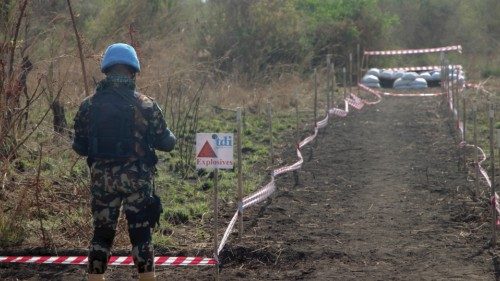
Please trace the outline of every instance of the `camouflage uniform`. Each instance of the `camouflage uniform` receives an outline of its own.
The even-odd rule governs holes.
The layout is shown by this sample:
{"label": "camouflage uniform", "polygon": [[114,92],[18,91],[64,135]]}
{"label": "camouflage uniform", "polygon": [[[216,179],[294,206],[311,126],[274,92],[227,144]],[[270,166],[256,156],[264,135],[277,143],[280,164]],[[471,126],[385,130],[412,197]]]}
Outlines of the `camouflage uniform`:
{"label": "camouflage uniform", "polygon": [[[91,175],[91,189],[92,201],[91,205],[93,218],[94,234],[89,251],[89,273],[96,274],[102,274],[106,269],[121,207],[122,205],[127,219],[129,235],[132,246],[132,255],[139,273],[154,271],[154,256],[151,238],[151,227],[148,220],[148,210],[152,198],[154,165],[157,161],[143,161],[149,155],[138,143],[135,147],[136,154],[140,157],[133,157],[125,161],[119,161],[111,159],[95,159],[87,158]],[[154,148],[165,151],[171,151],[175,145],[175,137],[167,127],[160,109],[155,101],[134,91],[135,87],[134,81],[126,76],[109,76],[98,84],[96,92],[112,88],[136,98],[142,110],[135,110],[134,131],[135,138],[144,139],[148,132],[154,158]],[[75,138],[73,144],[73,149],[82,156],[88,156],[88,143],[90,112],[94,95],[83,101],[75,118]]]}

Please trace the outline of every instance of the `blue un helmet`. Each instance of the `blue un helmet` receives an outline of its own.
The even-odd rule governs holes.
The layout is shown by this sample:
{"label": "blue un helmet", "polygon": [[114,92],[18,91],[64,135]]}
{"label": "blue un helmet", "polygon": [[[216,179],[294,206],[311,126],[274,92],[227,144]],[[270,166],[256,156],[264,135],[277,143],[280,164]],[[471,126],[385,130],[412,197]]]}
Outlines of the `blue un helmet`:
{"label": "blue un helmet", "polygon": [[107,47],[102,60],[101,65],[101,70],[104,74],[110,66],[118,64],[123,64],[129,66],[136,72],[140,72],[140,65],[135,49],[131,46],[127,44],[123,43],[116,43]]}

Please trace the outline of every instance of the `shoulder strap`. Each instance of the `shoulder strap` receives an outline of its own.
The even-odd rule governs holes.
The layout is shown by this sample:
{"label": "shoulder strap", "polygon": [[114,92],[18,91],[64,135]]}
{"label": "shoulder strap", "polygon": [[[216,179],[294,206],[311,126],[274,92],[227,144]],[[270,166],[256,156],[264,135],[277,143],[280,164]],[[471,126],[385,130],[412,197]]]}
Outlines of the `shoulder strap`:
{"label": "shoulder strap", "polygon": [[149,116],[146,109],[142,107],[141,103],[140,103],[138,98],[134,97],[131,97],[124,94],[122,92],[115,89],[111,90],[119,96],[119,97],[132,104],[139,109],[140,112],[144,119],[146,119],[149,123]]}
{"label": "shoulder strap", "polygon": [[152,164],[153,169],[158,160],[151,142],[153,136],[151,124],[150,120],[148,119],[148,115],[146,111],[139,102],[139,99],[134,97],[130,97],[115,89],[111,90],[119,96],[119,97],[132,104],[137,108],[142,116],[147,122],[148,123],[147,128],[146,136],[145,137],[147,149],[146,155],[150,154],[148,156],[149,160]]}

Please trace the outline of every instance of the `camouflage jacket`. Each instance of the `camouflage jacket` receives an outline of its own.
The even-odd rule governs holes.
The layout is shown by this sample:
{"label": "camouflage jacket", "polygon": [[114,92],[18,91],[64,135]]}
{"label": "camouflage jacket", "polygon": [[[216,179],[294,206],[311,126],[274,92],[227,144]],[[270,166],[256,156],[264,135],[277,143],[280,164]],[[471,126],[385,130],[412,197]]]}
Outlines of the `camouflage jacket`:
{"label": "camouflage jacket", "polygon": [[[138,101],[137,103],[141,108],[136,111],[135,117],[134,134],[136,138],[141,139],[146,138],[153,154],[155,149],[163,151],[170,151],[175,147],[176,139],[172,132],[168,129],[161,110],[156,102],[151,98],[135,91],[135,82],[127,77],[112,75],[99,82],[96,91],[97,92],[111,88],[115,89],[121,93],[130,95],[133,99]],[[88,156],[88,149],[89,145],[88,141],[89,135],[90,110],[94,95],[85,99],[80,106],[74,120],[74,127],[75,135],[72,147],[80,156]],[[136,147],[136,154],[142,157],[148,156],[148,151],[144,151],[138,144]],[[88,159],[89,164],[97,159]],[[129,162],[137,160],[132,158]]]}

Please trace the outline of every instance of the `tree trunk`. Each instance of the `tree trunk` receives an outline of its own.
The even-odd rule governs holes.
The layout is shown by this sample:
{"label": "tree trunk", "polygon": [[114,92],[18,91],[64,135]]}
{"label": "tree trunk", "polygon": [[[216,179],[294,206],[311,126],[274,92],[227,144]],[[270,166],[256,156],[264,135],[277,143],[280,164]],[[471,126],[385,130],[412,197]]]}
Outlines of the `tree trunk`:
{"label": "tree trunk", "polygon": [[65,134],[67,130],[67,123],[65,115],[65,109],[63,105],[59,100],[55,100],[52,105],[51,107],[53,114],[53,125],[54,131],[60,134]]}

